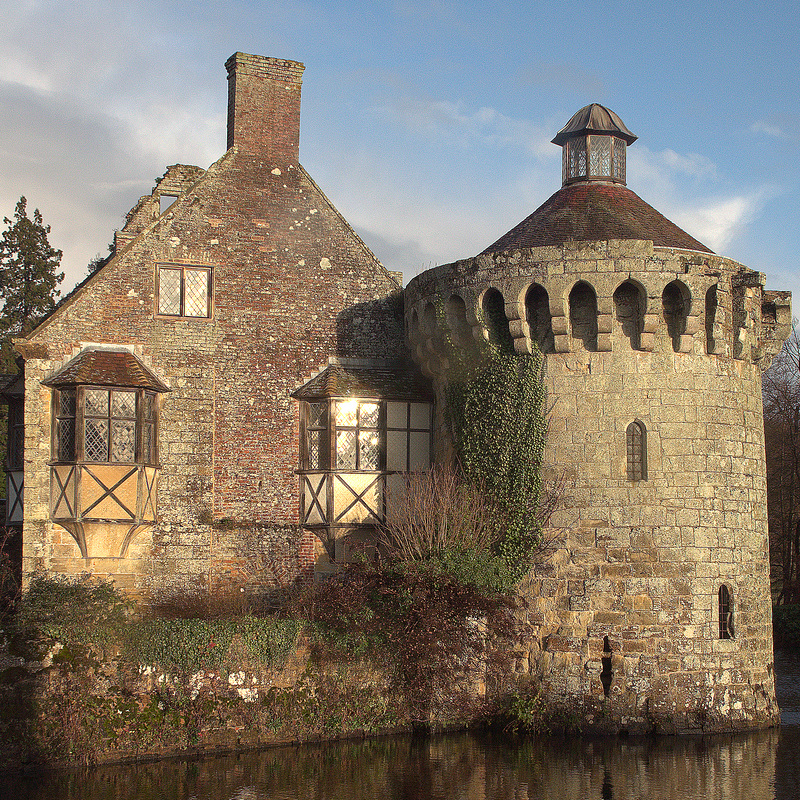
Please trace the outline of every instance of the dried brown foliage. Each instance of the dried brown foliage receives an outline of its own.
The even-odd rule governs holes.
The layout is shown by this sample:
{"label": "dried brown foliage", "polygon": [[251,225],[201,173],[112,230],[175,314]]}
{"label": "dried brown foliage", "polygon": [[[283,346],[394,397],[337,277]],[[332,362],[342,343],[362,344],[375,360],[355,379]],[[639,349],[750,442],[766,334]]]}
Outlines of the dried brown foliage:
{"label": "dried brown foliage", "polygon": [[[490,596],[474,587],[460,582],[440,569],[435,562],[404,562],[396,560],[377,564],[365,562],[349,564],[326,582],[313,588],[303,599],[297,611],[313,622],[320,634],[317,655],[339,657],[343,654],[367,657],[382,668],[392,667],[395,688],[403,695],[412,720],[423,722],[456,718],[476,702],[474,681],[484,679],[489,662],[497,669],[499,654],[509,654],[513,648],[507,645],[515,636],[514,601],[500,595]],[[508,669],[507,658],[501,669]]]}
{"label": "dried brown foliage", "polygon": [[426,471],[410,473],[405,477],[404,491],[388,497],[385,520],[379,531],[379,544],[387,552],[408,561],[420,561],[449,550],[463,551],[468,549],[479,553],[487,551],[495,544],[502,529],[503,512],[489,500],[482,488],[466,484],[451,466],[437,465]]}

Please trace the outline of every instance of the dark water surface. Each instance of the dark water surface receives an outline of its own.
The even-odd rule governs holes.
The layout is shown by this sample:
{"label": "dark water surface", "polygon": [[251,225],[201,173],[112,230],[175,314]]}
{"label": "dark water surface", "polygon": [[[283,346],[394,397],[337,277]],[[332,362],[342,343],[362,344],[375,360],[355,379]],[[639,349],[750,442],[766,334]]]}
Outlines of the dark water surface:
{"label": "dark water surface", "polygon": [[259,752],[194,760],[174,760],[127,766],[99,768],[89,772],[42,772],[12,781],[0,779],[0,800],[163,800],[468,800],[674,800],[700,797],[707,800],[793,800],[800,797],[800,655],[776,653],[776,671],[783,722],[781,729],[734,736],[675,738],[583,739],[579,738],[510,741],[502,737],[463,734],[422,739],[403,737],[271,749]]}

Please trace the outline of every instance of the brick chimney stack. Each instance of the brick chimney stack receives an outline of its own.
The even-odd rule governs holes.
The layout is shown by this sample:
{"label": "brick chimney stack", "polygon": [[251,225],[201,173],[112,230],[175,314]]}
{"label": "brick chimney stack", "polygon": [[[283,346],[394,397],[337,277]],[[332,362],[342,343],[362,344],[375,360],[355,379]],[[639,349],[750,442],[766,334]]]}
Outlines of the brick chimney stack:
{"label": "brick chimney stack", "polygon": [[262,156],[274,163],[295,164],[299,163],[299,139],[302,74],[305,66],[298,62],[236,52],[227,61],[229,87],[228,98],[228,123],[227,146],[237,145],[241,152]]}

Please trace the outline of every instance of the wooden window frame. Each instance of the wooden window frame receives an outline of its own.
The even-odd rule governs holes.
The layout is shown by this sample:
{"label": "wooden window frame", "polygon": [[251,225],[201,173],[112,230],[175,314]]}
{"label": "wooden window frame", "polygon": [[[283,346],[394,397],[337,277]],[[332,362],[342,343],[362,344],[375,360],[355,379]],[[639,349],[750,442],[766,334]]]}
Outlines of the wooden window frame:
{"label": "wooden window frame", "polygon": [[[158,393],[143,388],[90,385],[82,385],[59,387],[53,391],[53,401],[51,440],[51,463],[123,464],[132,464],[157,467],[159,463],[158,438],[160,406]],[[85,394],[86,390],[100,390],[109,392],[109,408],[107,417],[109,424],[107,447],[108,458],[104,460],[87,460],[85,453]],[[131,419],[135,421],[134,461],[115,461],[111,459],[111,423],[112,419]],[[134,392],[136,396],[136,410],[135,417],[124,418],[111,416],[111,392]],[[73,430],[74,437],[72,458],[65,459],[60,458],[59,427],[59,419],[74,419]],[[60,414],[60,405],[61,393],[66,390],[75,392],[75,417],[69,417]],[[148,454],[144,453],[144,441],[143,432],[145,424],[152,426],[151,453],[152,458],[148,459]],[[153,417],[149,420],[145,419],[145,396],[152,396]],[[95,415],[88,415],[88,419],[101,419],[102,417]]]}
{"label": "wooden window frame", "polygon": [[[155,317],[169,319],[211,319],[213,315],[213,267],[193,264],[160,263],[156,265]],[[207,276],[207,288],[206,315],[189,315],[185,314],[186,304],[186,272],[205,272]],[[162,270],[181,271],[180,284],[180,313],[174,314],[161,311],[161,280]]]}

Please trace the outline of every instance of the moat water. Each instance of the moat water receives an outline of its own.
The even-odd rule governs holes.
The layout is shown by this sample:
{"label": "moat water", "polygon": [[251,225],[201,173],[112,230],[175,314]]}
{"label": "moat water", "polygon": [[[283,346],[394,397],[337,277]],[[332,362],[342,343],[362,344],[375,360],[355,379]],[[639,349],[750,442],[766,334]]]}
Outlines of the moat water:
{"label": "moat water", "polygon": [[100,768],[87,772],[44,772],[0,782],[0,800],[270,800],[539,800],[695,800],[793,800],[800,797],[800,654],[776,653],[776,673],[782,716],[782,728],[753,734],[682,738],[666,737],[595,739],[572,738],[512,740],[499,736],[453,735],[429,738],[393,737],[361,741],[277,748],[237,755]]}

